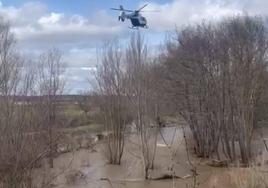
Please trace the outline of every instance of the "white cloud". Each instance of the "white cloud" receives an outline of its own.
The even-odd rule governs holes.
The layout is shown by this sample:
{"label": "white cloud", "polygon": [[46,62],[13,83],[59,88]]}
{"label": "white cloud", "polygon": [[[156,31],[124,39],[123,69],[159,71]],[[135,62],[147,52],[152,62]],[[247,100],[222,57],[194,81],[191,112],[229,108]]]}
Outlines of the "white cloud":
{"label": "white cloud", "polygon": [[84,25],[87,21],[87,19],[86,19],[82,16],[78,15],[74,15],[70,18],[70,22],[74,24],[76,24],[80,26]]}
{"label": "white cloud", "polygon": [[198,1],[196,0],[192,1],[186,0],[175,0],[171,2],[164,4],[150,3],[146,10],[159,10],[159,12],[153,13],[149,12],[145,12],[144,15],[147,18],[149,27],[156,30],[170,30],[175,28],[176,26],[179,27],[190,24],[199,22],[203,20],[217,20],[223,17],[232,15],[241,14],[244,12],[238,5],[237,1],[233,1],[229,3],[223,0],[214,1],[210,0],[202,0]]}
{"label": "white cloud", "polygon": [[0,6],[0,15],[9,20],[12,26],[12,30],[15,34],[20,45],[24,48],[37,49],[35,48],[46,49],[52,46],[56,46],[60,48],[68,48],[76,46],[94,46],[96,41],[108,39],[120,34],[124,31],[122,25],[117,24],[116,19],[113,18],[107,15],[106,11],[98,11],[95,16],[91,17],[91,18],[76,14],[74,15],[69,15],[59,12],[49,12],[45,4],[38,2],[33,2],[29,3],[26,3],[20,7],[8,6]]}
{"label": "white cloud", "polygon": [[38,21],[39,24],[44,25],[51,24],[55,24],[61,20],[64,16],[63,14],[51,12],[49,16],[45,16],[41,17]]}
{"label": "white cloud", "polygon": [[88,90],[92,88],[92,84],[94,79],[94,72],[96,68],[92,67],[93,68],[87,67],[78,67],[76,68],[68,68],[65,74],[64,73],[64,78],[66,81],[66,86],[65,90],[73,93],[85,90]]}
{"label": "white cloud", "polygon": [[47,10],[47,8],[44,4],[37,2],[28,2],[30,3],[26,3],[20,7],[8,6],[4,6],[3,3],[0,7],[0,15],[9,20],[12,25],[12,26],[21,27],[32,24],[41,17],[46,14]]}
{"label": "white cloud", "polygon": [[96,58],[96,49],[94,48],[73,48],[63,54],[63,61],[66,62],[68,67],[80,68],[81,67],[94,67],[96,64],[97,59]]}
{"label": "white cloud", "polygon": [[62,76],[67,79],[68,89],[75,93],[77,90],[88,89],[88,80],[90,77],[90,72],[95,71],[96,61],[96,49],[99,43],[103,41],[120,35],[124,32],[123,25],[118,24],[117,20],[107,14],[106,11],[101,10],[96,12],[94,16],[90,17],[86,17],[78,14],[68,15],[62,12],[50,12],[45,4],[38,2],[30,2],[19,7],[9,6],[5,6],[0,3],[0,15],[9,21],[11,25],[11,30],[14,32],[18,42],[18,48],[26,54],[29,59],[31,57],[37,59],[40,53],[52,47],[58,47],[63,53],[63,60],[67,65],[66,73]]}
{"label": "white cloud", "polygon": [[[240,15],[246,13],[250,15],[257,15],[268,16],[268,0],[190,0],[175,0],[164,4],[160,4],[152,2],[148,2],[149,6],[144,9],[147,10],[158,10],[161,11],[156,13],[146,12],[142,13],[147,19],[149,27],[153,30],[163,31],[168,30],[173,30],[176,26],[179,27],[200,22],[204,20],[216,21],[224,17],[236,15]],[[141,3],[141,5],[145,3]]]}
{"label": "white cloud", "polygon": [[[34,2],[26,3],[20,7],[6,6],[0,2],[0,15],[9,20],[11,24],[11,28],[18,40],[18,45],[23,51],[35,56],[45,50],[51,47],[59,47],[63,52],[63,61],[67,63],[68,68],[64,77],[68,78],[70,85],[70,89],[74,92],[88,86],[88,78],[90,71],[95,70],[96,62],[96,50],[104,40],[110,39],[117,36],[125,39],[126,35],[135,31],[128,31],[127,27],[131,22],[122,23],[117,21],[117,17],[112,17],[104,10],[96,11],[93,16],[88,17],[78,14],[68,15],[63,12],[50,12],[45,4],[38,2]],[[246,12],[251,15],[268,15],[268,0],[174,0],[161,4],[148,1],[149,5],[145,10],[160,10],[160,12],[154,13],[143,13],[148,22],[149,30],[142,30],[142,32],[150,38],[150,44],[156,46],[158,42],[162,42],[160,38],[164,36],[164,32],[168,30],[173,30],[176,26],[179,28],[185,25],[202,21],[203,19],[210,20],[218,20],[225,16],[229,16]]]}

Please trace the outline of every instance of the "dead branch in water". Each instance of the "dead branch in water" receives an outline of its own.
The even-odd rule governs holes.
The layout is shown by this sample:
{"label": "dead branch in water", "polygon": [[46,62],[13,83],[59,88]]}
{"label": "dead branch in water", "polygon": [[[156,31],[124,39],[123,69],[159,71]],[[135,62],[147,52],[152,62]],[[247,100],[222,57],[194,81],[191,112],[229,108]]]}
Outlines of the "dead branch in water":
{"label": "dead branch in water", "polygon": [[99,180],[103,181],[107,181],[112,188],[114,188],[110,179],[108,178],[102,178]]}

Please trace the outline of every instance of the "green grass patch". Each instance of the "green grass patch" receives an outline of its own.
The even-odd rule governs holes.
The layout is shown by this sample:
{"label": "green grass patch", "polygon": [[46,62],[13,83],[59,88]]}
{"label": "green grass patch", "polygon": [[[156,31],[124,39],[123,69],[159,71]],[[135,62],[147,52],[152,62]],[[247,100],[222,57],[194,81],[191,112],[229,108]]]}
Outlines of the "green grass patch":
{"label": "green grass patch", "polygon": [[78,135],[82,134],[95,133],[99,133],[103,131],[103,126],[99,124],[89,124],[91,125],[82,126],[71,128],[67,128],[61,129],[62,132],[66,134]]}
{"label": "green grass patch", "polygon": [[66,115],[68,117],[74,117],[72,118],[77,117],[84,115],[84,112],[76,105],[67,105],[63,107],[63,111],[64,115]]}

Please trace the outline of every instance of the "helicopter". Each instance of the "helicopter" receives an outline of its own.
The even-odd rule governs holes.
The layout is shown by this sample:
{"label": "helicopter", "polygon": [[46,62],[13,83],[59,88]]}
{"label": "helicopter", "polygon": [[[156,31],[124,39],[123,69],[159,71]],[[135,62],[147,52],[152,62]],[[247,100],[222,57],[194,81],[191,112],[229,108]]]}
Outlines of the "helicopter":
{"label": "helicopter", "polygon": [[[120,4],[119,9],[117,8],[110,8],[113,10],[120,11],[120,13],[118,17],[118,21],[122,21],[123,23],[126,19],[130,19],[131,23],[132,23],[132,27],[129,28],[134,29],[144,28],[146,29],[148,28],[147,23],[147,21],[145,17],[141,15],[140,11],[141,12],[146,12],[141,10],[146,7],[149,4],[146,4],[137,10],[133,10],[123,9],[125,8],[121,5]],[[125,13],[128,12],[129,12],[129,14]],[[149,12],[148,10],[147,12]],[[152,12],[151,10],[150,12]]]}

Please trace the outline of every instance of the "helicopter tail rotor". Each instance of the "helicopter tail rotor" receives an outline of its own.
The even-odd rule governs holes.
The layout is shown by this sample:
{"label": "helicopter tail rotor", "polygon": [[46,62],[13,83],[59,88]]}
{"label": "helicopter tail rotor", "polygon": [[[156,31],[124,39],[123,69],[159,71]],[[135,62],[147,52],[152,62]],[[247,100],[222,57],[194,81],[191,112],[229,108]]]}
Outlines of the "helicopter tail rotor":
{"label": "helicopter tail rotor", "polygon": [[119,17],[118,16],[118,21],[120,21],[124,22],[125,20],[126,15],[124,11],[121,11]]}
{"label": "helicopter tail rotor", "polygon": [[120,5],[119,8],[121,11],[119,17],[119,21],[120,21],[124,22],[125,20],[125,13],[124,9],[122,5]]}
{"label": "helicopter tail rotor", "polygon": [[120,8],[112,8],[110,9],[120,11],[120,13],[118,17],[118,21],[120,21],[124,22],[126,18],[126,13],[124,12],[135,12],[133,10],[129,10],[125,9],[124,8],[121,4],[119,7]]}

